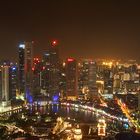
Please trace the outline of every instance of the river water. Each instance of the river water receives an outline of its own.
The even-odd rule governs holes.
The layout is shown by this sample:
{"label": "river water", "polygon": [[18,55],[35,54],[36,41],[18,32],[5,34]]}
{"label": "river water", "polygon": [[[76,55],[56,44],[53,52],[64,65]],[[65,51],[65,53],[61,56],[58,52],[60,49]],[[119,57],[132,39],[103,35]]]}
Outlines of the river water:
{"label": "river water", "polygon": [[108,119],[110,118],[106,118],[103,116],[94,112],[87,110],[85,110],[78,108],[69,107],[63,106],[56,104],[49,104],[51,105],[41,106],[34,106],[30,107],[30,113],[34,113],[33,114],[36,112],[39,112],[39,114],[44,115],[42,114],[47,115],[54,115],[54,114],[61,117],[65,118],[69,118],[76,121],[74,122],[77,123],[78,123],[85,126],[88,124],[88,128],[93,125],[93,126],[97,126],[97,123],[99,119],[104,117],[105,121],[106,119],[107,125],[107,129],[110,130],[118,131],[122,131],[122,129],[128,129],[128,123],[123,123],[119,121],[113,120]]}

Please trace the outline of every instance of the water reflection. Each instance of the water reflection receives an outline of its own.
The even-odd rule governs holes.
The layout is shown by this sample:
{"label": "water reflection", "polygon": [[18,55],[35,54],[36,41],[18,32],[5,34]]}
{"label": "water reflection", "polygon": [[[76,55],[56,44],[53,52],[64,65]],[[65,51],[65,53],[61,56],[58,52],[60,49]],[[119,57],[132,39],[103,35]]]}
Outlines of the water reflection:
{"label": "water reflection", "polygon": [[[39,112],[40,115],[47,114],[45,115],[50,114],[57,114],[57,115],[65,118],[69,118],[68,117],[72,119],[76,120],[77,124],[78,122],[80,123],[84,123],[97,124],[98,119],[102,117],[104,116],[102,116],[96,112],[94,112],[87,110],[79,109],[81,108],[68,107],[55,104],[49,105],[51,104],[44,106],[30,106],[30,113],[33,114],[37,112]],[[113,128],[117,128],[128,127],[128,126],[127,122],[125,125],[119,122],[120,121],[111,120],[108,118],[106,118],[106,122],[107,122],[109,127]]]}
{"label": "water reflection", "polygon": [[92,123],[96,122],[97,118],[96,114],[90,111],[85,110],[77,108],[73,108],[61,106],[56,104],[52,105],[42,106],[30,106],[30,114],[34,114],[34,113],[38,112],[42,115],[43,114],[56,114],[56,112],[58,116],[65,117],[69,117],[78,121],[79,122],[94,122]]}

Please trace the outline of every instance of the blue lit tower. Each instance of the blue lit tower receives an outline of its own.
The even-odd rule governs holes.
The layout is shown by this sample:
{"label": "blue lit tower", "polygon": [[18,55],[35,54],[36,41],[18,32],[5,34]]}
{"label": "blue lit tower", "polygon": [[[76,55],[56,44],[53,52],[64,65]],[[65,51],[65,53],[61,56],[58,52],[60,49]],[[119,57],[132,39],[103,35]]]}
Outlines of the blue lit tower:
{"label": "blue lit tower", "polygon": [[27,97],[30,93],[31,96],[32,92],[32,87],[33,73],[32,69],[33,65],[33,42],[24,42],[24,43],[19,45],[19,88],[20,94],[23,94],[25,98],[29,98]]}
{"label": "blue lit tower", "polygon": [[47,52],[44,56],[44,60],[45,66],[46,67],[43,75],[44,82],[43,83],[45,89],[46,87],[46,91],[50,97],[52,97],[57,94],[59,93],[59,83],[60,79],[59,81],[60,77],[60,67],[59,62],[60,64],[59,57],[59,50],[57,44],[57,42],[55,41],[53,41]]}
{"label": "blue lit tower", "polygon": [[33,94],[32,91],[33,75],[33,70],[32,72],[33,64],[33,42],[25,42],[25,79],[26,93],[27,95],[27,91],[31,96]]}

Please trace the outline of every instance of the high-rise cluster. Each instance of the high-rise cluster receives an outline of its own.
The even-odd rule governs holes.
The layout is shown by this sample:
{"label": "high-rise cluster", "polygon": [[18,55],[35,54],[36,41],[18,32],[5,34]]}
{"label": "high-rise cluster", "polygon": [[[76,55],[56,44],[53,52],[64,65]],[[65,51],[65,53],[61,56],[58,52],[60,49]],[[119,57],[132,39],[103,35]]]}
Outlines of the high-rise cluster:
{"label": "high-rise cluster", "polygon": [[129,62],[125,63],[114,61],[99,60],[87,59],[77,60],[71,57],[64,60],[61,60],[59,56],[59,47],[57,41],[53,41],[48,47],[48,48],[41,58],[34,57],[34,42],[24,42],[18,45],[18,60],[15,64],[9,61],[1,62],[0,73],[0,99],[4,105],[10,104],[10,101],[18,99],[29,102],[33,102],[33,100],[37,100],[41,99],[50,100],[62,99],[71,100],[88,100],[92,101],[100,99],[99,96],[103,96],[106,98],[113,98],[114,94],[134,92],[138,92],[140,88],[139,79],[140,70],[139,65],[135,62]]}

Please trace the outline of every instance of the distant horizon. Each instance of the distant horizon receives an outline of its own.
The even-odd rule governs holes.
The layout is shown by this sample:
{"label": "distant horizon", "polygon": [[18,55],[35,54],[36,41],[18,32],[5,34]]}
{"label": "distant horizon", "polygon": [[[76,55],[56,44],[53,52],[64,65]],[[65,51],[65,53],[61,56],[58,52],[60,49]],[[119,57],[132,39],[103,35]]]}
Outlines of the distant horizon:
{"label": "distant horizon", "polygon": [[[140,59],[138,60],[139,59],[129,58],[111,58],[107,57],[109,58],[101,57],[82,57],[84,58],[80,57],[74,57],[71,55],[72,56],[67,56],[63,57],[63,56],[60,57],[60,61],[64,61],[68,59],[69,58],[73,58],[77,60],[78,61],[87,60],[91,60],[95,61],[93,60],[98,61],[102,60],[109,61],[121,61],[119,62],[127,61],[125,62],[132,61],[137,61],[135,62],[140,63]],[[18,48],[16,54],[17,54],[16,58],[14,55],[14,58],[5,58],[7,57],[3,58],[0,58],[0,62],[5,61],[10,61],[16,63],[18,63]],[[34,54],[34,58],[44,59],[43,58],[43,53],[44,55],[45,54],[45,50],[44,53],[43,52],[41,56],[41,54]]]}
{"label": "distant horizon", "polygon": [[47,48],[49,46],[49,42],[55,39],[59,41],[58,42],[60,47],[60,54],[61,58],[65,58],[68,56],[74,57],[78,59],[81,58],[95,58],[132,59],[140,60],[140,54],[139,56],[140,48],[140,11],[138,2],[126,1],[108,1],[78,0],[74,0],[66,1],[62,0],[56,1],[57,0],[37,1],[31,0],[25,1],[14,0],[10,1],[6,0],[1,2],[0,9],[0,31],[0,59],[3,58],[17,60],[17,47],[20,41],[27,41],[31,40],[35,41],[35,55],[40,57]]}

